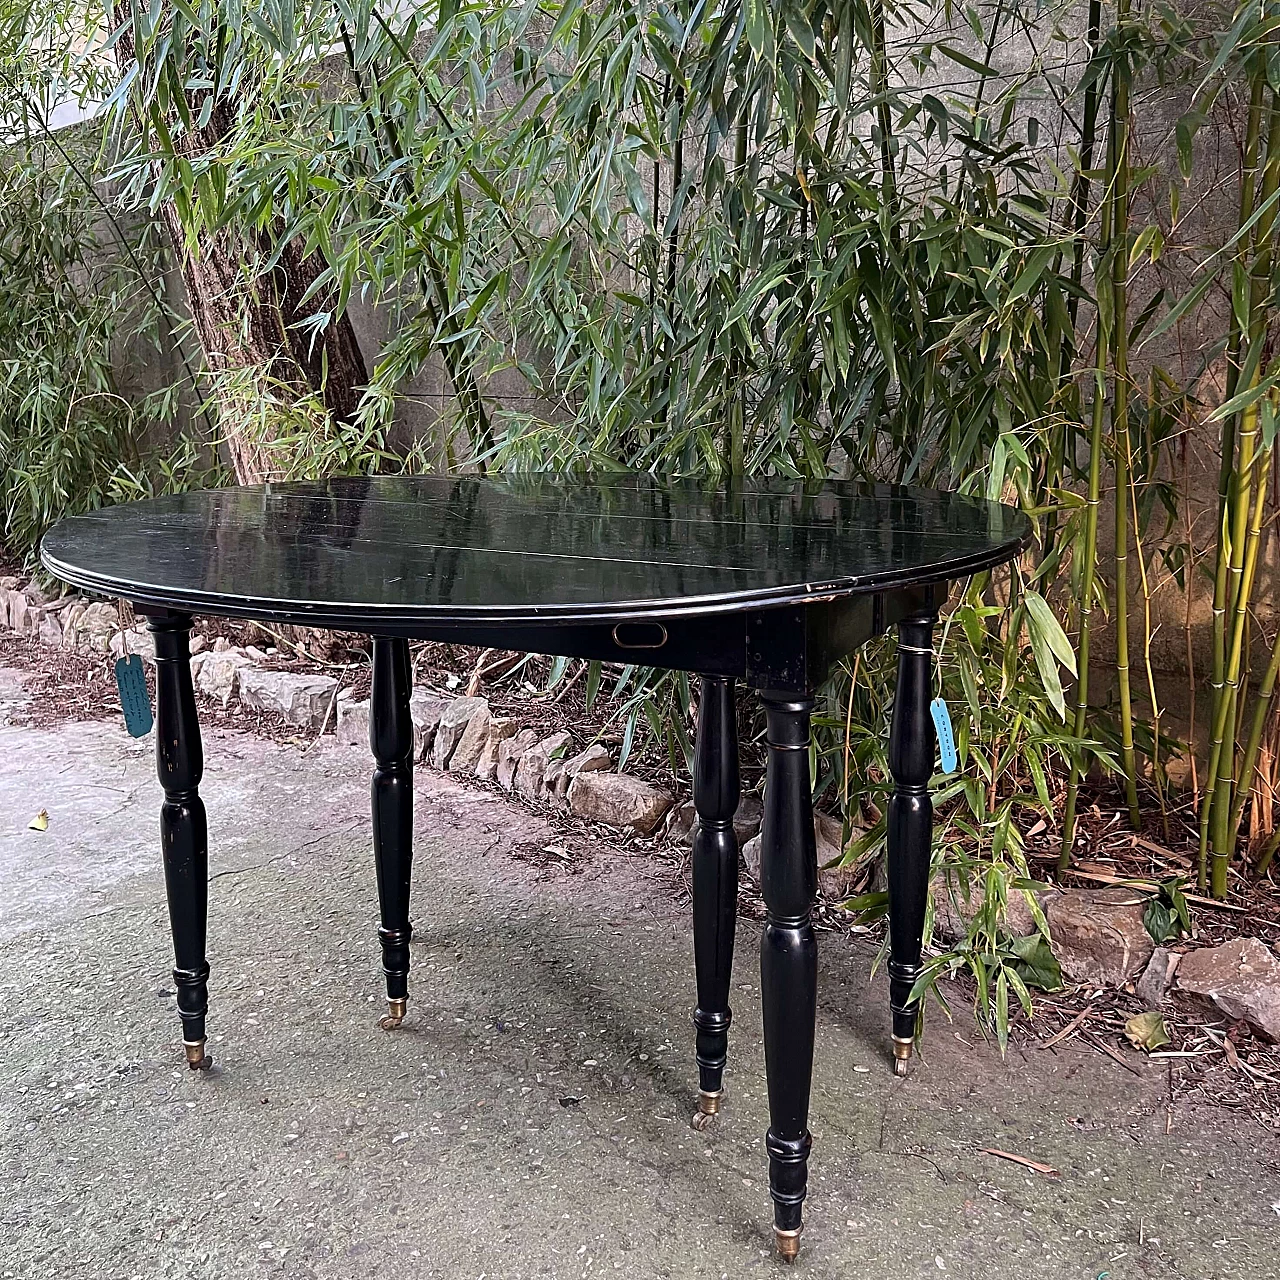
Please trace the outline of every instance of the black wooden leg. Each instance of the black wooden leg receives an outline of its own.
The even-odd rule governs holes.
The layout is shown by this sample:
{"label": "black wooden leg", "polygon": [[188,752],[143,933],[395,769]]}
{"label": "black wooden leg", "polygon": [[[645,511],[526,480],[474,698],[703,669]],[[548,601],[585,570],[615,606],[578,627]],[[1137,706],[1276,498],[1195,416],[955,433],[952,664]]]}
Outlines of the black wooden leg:
{"label": "black wooden leg", "polygon": [[738,848],[733,822],[740,794],[734,689],[733,679],[715,676],[702,677],[694,768],[694,801],[698,816],[692,847],[692,871],[697,1005],[693,1017],[696,1033],[696,1059],[699,1071],[699,1102],[695,1125],[703,1129],[719,1110],[731,1014],[728,1004],[735,933],[738,874]]}
{"label": "black wooden leg", "polygon": [[175,960],[174,977],[187,1063],[193,1069],[209,1068],[213,1060],[205,1051],[208,966],[205,954],[207,925],[208,863],[206,812],[198,791],[204,763],[189,662],[190,616],[168,615],[149,618],[149,627],[155,640],[157,693],[156,739],[157,771],[164,793],[160,819],[162,851]]}
{"label": "black wooden leg", "polygon": [[400,1026],[406,1014],[411,931],[409,916],[412,846],[413,763],[413,728],[410,709],[412,675],[408,643],[406,639],[377,637],[373,641],[373,676],[370,709],[370,745],[376,761],[371,787],[373,838],[381,924],[379,931],[389,1010],[380,1023],[386,1030]]}
{"label": "black wooden leg", "polygon": [[811,1141],[807,1126],[816,1022],[817,949],[810,916],[817,878],[808,753],[812,698],[762,692],[767,721],[767,767],[761,845],[761,885],[767,911],[761,951],[763,1019],[770,1116],[766,1145],[770,1160],[770,1190],[774,1202],[775,1236],[780,1257],[789,1262],[797,1257]]}
{"label": "black wooden leg", "polygon": [[897,685],[892,716],[889,761],[895,784],[887,815],[888,877],[890,900],[891,959],[888,963],[893,1030],[894,1067],[897,1074],[905,1076],[916,1032],[919,1002],[909,997],[920,972],[922,941],[930,872],[932,833],[932,805],[927,788],[934,764],[935,734],[929,708],[931,681],[933,616],[919,615],[899,622],[899,655]]}

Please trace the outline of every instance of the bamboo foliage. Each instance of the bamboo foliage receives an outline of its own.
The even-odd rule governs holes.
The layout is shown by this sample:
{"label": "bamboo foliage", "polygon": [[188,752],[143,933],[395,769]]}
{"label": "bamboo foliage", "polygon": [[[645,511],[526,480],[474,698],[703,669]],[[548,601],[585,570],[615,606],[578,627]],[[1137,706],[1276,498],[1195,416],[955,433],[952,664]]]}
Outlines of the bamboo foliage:
{"label": "bamboo foliage", "polygon": [[[1194,23],[1168,10],[1092,2],[1062,121],[1079,132],[1045,152],[1029,82],[998,66],[1003,31],[1034,16],[1003,0],[970,15],[968,35],[955,34],[947,7],[920,13],[876,0],[647,6],[638,0],[408,5],[393,21],[369,0],[337,0],[299,9],[275,0],[175,9],[137,2],[131,21],[150,62],[127,91],[151,129],[120,167],[140,196],[142,175],[157,172],[199,230],[247,218],[275,244],[290,236],[331,264],[314,291],[379,299],[394,322],[361,410],[372,453],[381,458],[404,380],[439,360],[452,391],[436,456],[487,468],[572,470],[625,466],[684,473],[783,474],[934,484],[1021,502],[1043,522],[1036,561],[1023,584],[1034,602],[1066,571],[1077,636],[1073,654],[1048,607],[1004,617],[1035,667],[1049,711],[1068,722],[1055,749],[1067,775],[1059,868],[1069,869],[1085,770],[1094,762],[1117,771],[1130,826],[1141,826],[1140,774],[1161,769],[1161,723],[1152,641],[1152,605],[1167,535],[1149,522],[1176,507],[1161,389],[1190,392],[1142,349],[1197,312],[1215,278],[1231,275],[1225,403],[1202,410],[1221,423],[1220,511],[1213,549],[1213,701],[1201,811],[1203,878],[1221,893],[1264,732],[1243,716],[1254,586],[1265,533],[1271,426],[1268,328],[1280,143],[1265,16],[1247,8]],[[1147,215],[1159,170],[1139,157],[1145,95],[1163,82],[1193,84],[1193,108],[1176,132],[1183,177],[1193,170],[1195,130],[1238,84],[1247,91],[1236,233],[1203,262],[1182,297],[1161,283],[1164,237],[1179,226]],[[208,66],[234,89],[234,127],[220,155],[166,162],[164,105]],[[1116,691],[1109,707],[1090,705],[1098,614],[1105,608],[1114,634]],[[320,94],[310,71],[320,50],[338,50],[342,74]],[[972,75],[969,94],[931,92],[929,76]],[[1144,662],[1146,715],[1136,705],[1130,651]],[[1256,702],[1269,705],[1276,677],[1261,676]],[[1102,546],[1101,513],[1110,500],[1109,546]]]}
{"label": "bamboo foliage", "polygon": [[[301,255],[324,264],[299,328],[316,344],[355,298],[374,308],[383,330],[355,421],[336,423],[318,399],[259,398],[264,440],[284,475],[422,467],[583,472],[622,467],[685,475],[765,475],[940,486],[1023,505],[1037,523],[1039,544],[1010,578],[965,585],[939,677],[957,712],[965,775],[950,792],[970,847],[1003,861],[1023,808],[1061,816],[1059,869],[1067,874],[1098,769],[1112,777],[1132,827],[1150,817],[1149,771],[1163,816],[1165,738],[1152,621],[1168,584],[1212,598],[1209,743],[1197,765],[1201,880],[1225,893],[1243,828],[1274,829],[1253,782],[1270,735],[1280,644],[1257,597],[1269,540],[1277,367],[1271,339],[1280,154],[1271,8],[1178,11],[1141,0],[1092,0],[1077,13],[1013,0],[907,6],[888,0],[728,0],[716,7],[689,0],[435,0],[390,6],[370,0],[131,0],[102,11],[102,31],[127,30],[134,52],[99,118],[102,173],[131,217],[173,204],[188,252],[231,228],[248,244],[243,285],[279,277]],[[884,714],[888,670],[870,653],[856,692],[838,676],[816,750],[819,792],[856,798],[883,785],[882,765],[849,716]],[[1209,120],[1240,132],[1233,226],[1209,248],[1195,242],[1179,206],[1214,198],[1197,174],[1197,134]],[[1172,464],[1180,422],[1191,417],[1221,435],[1217,510],[1203,532]],[[649,726],[680,755],[684,698],[664,677],[630,671],[614,691],[632,734]],[[1170,348],[1189,322],[1218,326],[1197,357],[1170,369]],[[1170,140],[1153,134],[1151,102],[1176,93],[1190,105]],[[216,107],[227,128],[197,153],[182,141]],[[408,442],[402,415],[421,396],[435,416]],[[1007,50],[1015,33],[1038,53],[1014,66]],[[1052,67],[1040,54],[1046,39],[1066,52]],[[1202,390],[1223,369],[1217,400]]]}

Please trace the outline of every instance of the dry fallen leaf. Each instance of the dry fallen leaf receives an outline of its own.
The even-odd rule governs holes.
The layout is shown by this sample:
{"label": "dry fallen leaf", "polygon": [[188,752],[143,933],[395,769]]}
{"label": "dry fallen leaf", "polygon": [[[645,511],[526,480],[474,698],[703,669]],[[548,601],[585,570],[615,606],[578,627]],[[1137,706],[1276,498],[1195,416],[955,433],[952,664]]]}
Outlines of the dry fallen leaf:
{"label": "dry fallen leaf", "polygon": [[1125,1036],[1135,1048],[1151,1052],[1171,1043],[1163,1017],[1158,1011],[1148,1011],[1130,1018],[1125,1025]]}
{"label": "dry fallen leaf", "polygon": [[1056,1178],[1060,1176],[1059,1171],[1047,1164],[1030,1159],[1017,1154],[993,1148],[982,1148],[981,1153],[1004,1159],[1033,1170],[1047,1176]]}
{"label": "dry fallen leaf", "polygon": [[28,829],[42,832],[48,830],[49,820],[47,811],[42,808],[28,825]]}

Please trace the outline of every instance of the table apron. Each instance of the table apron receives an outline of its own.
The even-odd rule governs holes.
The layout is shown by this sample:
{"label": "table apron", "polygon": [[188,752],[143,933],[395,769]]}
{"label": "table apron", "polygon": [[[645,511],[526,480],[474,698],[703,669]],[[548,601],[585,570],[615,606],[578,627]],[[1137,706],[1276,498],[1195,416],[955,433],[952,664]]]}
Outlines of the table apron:
{"label": "table apron", "polygon": [[[902,619],[913,614],[936,612],[947,595],[946,582],[871,593],[833,597],[767,609],[699,615],[657,615],[642,621],[575,623],[375,622],[354,629],[368,634],[469,645],[617,663],[626,663],[744,679],[753,688],[807,693],[822,683],[833,664]],[[134,601],[135,612],[150,617],[182,616],[186,611]],[[296,625],[309,625],[304,617],[289,620]]]}

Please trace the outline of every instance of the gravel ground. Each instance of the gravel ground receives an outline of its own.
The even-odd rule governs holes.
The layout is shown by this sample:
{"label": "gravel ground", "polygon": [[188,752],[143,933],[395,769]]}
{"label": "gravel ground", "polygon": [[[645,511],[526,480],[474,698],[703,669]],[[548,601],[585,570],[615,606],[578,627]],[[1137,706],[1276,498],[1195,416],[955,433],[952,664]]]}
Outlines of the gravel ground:
{"label": "gravel ground", "polygon": [[[693,1132],[691,929],[675,866],[604,842],[572,867],[531,859],[555,834],[539,815],[425,769],[417,777],[413,998],[404,1028],[382,1032],[364,752],[323,742],[308,749],[213,725],[205,737],[211,842],[211,1073],[182,1069],[154,815],[159,804],[149,741],[130,741],[114,721],[27,722],[22,674],[0,668],[0,1277],[509,1277],[730,1277],[775,1275],[762,1138],[766,1116],[753,922],[741,925],[726,1110],[710,1133]],[[930,1017],[925,1060],[905,1082],[889,1073],[887,997],[866,938],[823,936],[808,1223],[797,1273],[819,1277],[1272,1277],[1280,1275],[1280,1148],[1246,1116],[1170,1095],[1168,1071],[1143,1062],[1137,1075],[1077,1044],[999,1055],[972,1038],[972,1022]],[[1051,1174],[982,1152],[987,1147],[1036,1161]],[[48,831],[27,829],[37,810],[48,810]]]}

